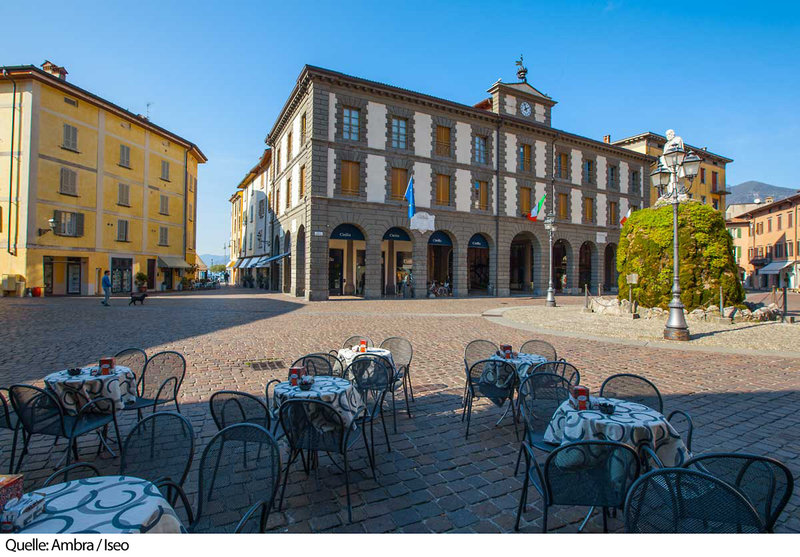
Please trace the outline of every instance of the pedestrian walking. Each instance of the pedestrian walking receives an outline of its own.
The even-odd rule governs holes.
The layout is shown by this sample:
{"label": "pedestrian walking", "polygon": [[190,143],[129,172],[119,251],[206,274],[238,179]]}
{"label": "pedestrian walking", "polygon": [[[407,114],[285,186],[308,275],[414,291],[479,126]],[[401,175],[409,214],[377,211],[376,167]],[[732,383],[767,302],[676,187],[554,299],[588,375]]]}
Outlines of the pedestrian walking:
{"label": "pedestrian walking", "polygon": [[111,290],[111,283],[110,274],[107,269],[104,273],[102,280],[102,286],[104,293],[104,299],[101,303],[105,306],[110,306],[109,301]]}

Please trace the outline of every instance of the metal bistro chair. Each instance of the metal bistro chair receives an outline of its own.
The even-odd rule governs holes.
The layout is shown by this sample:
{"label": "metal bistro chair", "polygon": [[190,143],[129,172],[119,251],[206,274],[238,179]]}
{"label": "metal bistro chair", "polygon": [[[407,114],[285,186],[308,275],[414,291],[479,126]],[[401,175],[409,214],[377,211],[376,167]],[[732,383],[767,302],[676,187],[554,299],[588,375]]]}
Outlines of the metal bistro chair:
{"label": "metal bistro chair", "polygon": [[213,393],[209,401],[210,411],[215,424],[219,430],[238,423],[251,423],[265,428],[278,438],[279,434],[279,426],[267,404],[259,398],[249,393],[234,391],[224,390]]}
{"label": "metal bistro chair", "polygon": [[24,445],[17,464],[16,471],[20,470],[23,459],[28,452],[28,447],[33,434],[48,435],[54,437],[65,437],[68,441],[65,457],[68,466],[72,455],[78,460],[77,437],[97,430],[101,443],[98,448],[98,454],[103,446],[113,455],[100,430],[105,430],[108,425],[113,423],[118,445],[121,440],[115,412],[99,413],[95,411],[105,405],[114,405],[113,400],[107,397],[96,398],[81,407],[76,415],[67,414],[56,397],[51,393],[37,387],[22,384],[12,386],[9,390],[10,400],[23,430]]}
{"label": "metal bistro chair", "polygon": [[[466,345],[464,353],[464,359],[465,371],[467,376],[472,365],[481,360],[487,359],[494,355],[499,350],[499,346],[491,341],[479,339],[470,342]],[[469,383],[468,378],[465,381],[463,397],[462,398],[462,404],[466,405],[468,387]]]}
{"label": "metal bistro chair", "polygon": [[142,373],[137,382],[137,397],[134,403],[125,406],[125,410],[137,410],[139,419],[142,420],[142,409],[151,408],[154,413],[158,405],[174,402],[178,413],[180,413],[180,407],[178,401],[178,393],[186,372],[186,360],[180,353],[173,351],[165,351],[155,354],[149,358]]}
{"label": "metal bistro chair", "polygon": [[172,487],[178,494],[187,513],[190,532],[239,533],[249,531],[264,532],[279,485],[281,469],[280,449],[273,436],[263,427],[249,423],[239,423],[227,427],[216,433],[204,450],[200,460],[196,513],[192,511],[188,498],[183,488],[172,482],[162,481],[161,486]]}
{"label": "metal bistro chair", "polygon": [[[664,413],[662,396],[654,383],[644,377],[633,374],[622,373],[610,376],[601,385],[599,396],[620,399],[641,404],[656,410],[660,413]],[[690,453],[692,449],[693,421],[688,413],[681,410],[676,410],[667,415],[667,419],[673,426],[680,421],[685,421],[685,426],[679,429],[684,430],[682,437]]]}
{"label": "metal bistro chair", "polygon": [[406,406],[407,416],[411,418],[409,399],[409,393],[412,401],[414,400],[410,374],[410,366],[413,356],[413,348],[411,342],[402,337],[391,337],[386,339],[381,343],[380,348],[386,349],[391,352],[395,368],[394,382],[391,391],[393,411],[394,427],[395,433],[397,432],[396,421],[395,396],[395,391],[400,384],[402,384]]}
{"label": "metal bistro chair", "polygon": [[525,444],[546,453],[553,451],[558,445],[546,442],[544,437],[552,417],[561,404],[569,398],[570,382],[558,374],[540,373],[535,373],[527,376],[518,387],[518,398],[519,410],[524,429],[524,438],[519,451],[515,469],[515,476],[518,472],[521,459],[525,449]]}
{"label": "metal bistro chair", "polygon": [[[332,458],[332,454],[342,455],[347,498],[348,520],[352,521],[348,452],[358,440],[358,427],[348,427],[341,416],[332,405],[318,400],[308,399],[289,399],[280,406],[280,420],[290,447],[290,457],[284,472],[283,485],[278,506],[279,512],[282,508],[290,467],[303,451],[308,453],[310,463],[317,451],[324,451]],[[369,455],[369,448],[364,428],[362,434]],[[370,462],[374,478],[375,473],[374,464],[370,456]]]}
{"label": "metal bistro chair", "polygon": [[8,393],[8,389],[0,388],[0,429],[5,429],[13,431],[13,435],[11,445],[11,451],[9,463],[9,474],[13,473],[19,430],[19,422],[13,408],[9,408],[8,398],[2,394],[2,390]]}
{"label": "metal bistro chair", "polygon": [[639,461],[636,451],[628,445],[611,441],[588,440],[571,443],[557,447],[548,456],[543,465],[538,464],[531,446],[524,442],[527,465],[527,469],[518,507],[515,530],[519,530],[520,517],[527,503],[528,486],[532,483],[542,497],[543,505],[542,532],[547,532],[548,509],[553,505],[564,505],[602,507],[604,533],[608,531],[607,522],[609,508],[623,508],[628,490],[639,475]]}
{"label": "metal bistro chair", "polygon": [[466,428],[465,439],[468,437],[470,426],[473,400],[484,397],[488,398],[495,406],[502,407],[508,399],[514,422],[515,434],[518,438],[516,427],[517,421],[516,409],[514,403],[514,393],[517,377],[515,366],[509,362],[495,359],[486,359],[475,362],[469,369],[467,373],[468,390],[466,403],[462,412],[462,422],[466,418],[467,424]]}
{"label": "metal bistro chair", "polygon": [[724,481],[707,474],[694,470],[668,468],[653,471],[640,477],[629,490],[625,505],[625,530],[632,533],[757,533],[765,531],[765,527],[757,512],[741,493]]}
{"label": "metal bistro chair", "polygon": [[794,488],[794,479],[790,470],[783,463],[771,458],[747,454],[733,453],[711,453],[697,456],[684,463],[683,468],[692,469],[709,474],[727,483],[741,493],[752,505],[763,522],[767,531],[772,533],[776,522],[789,500]]}
{"label": "metal bistro chair", "polygon": [[119,352],[115,356],[115,360],[118,365],[130,368],[138,380],[142,375],[148,359],[146,352],[144,350],[137,348],[128,348]]}
{"label": "metal bistro chair", "polygon": [[564,378],[572,385],[580,385],[580,373],[576,367],[562,359],[562,360],[549,361],[538,364],[529,372],[529,374],[546,373],[558,375]]}
{"label": "metal bistro chair", "polygon": [[529,340],[520,347],[519,352],[539,355],[547,359],[547,361],[557,361],[557,356],[556,349],[548,342],[540,340]]}
{"label": "metal bistro chair", "polygon": [[317,354],[308,354],[297,359],[290,367],[304,366],[308,375],[317,376],[332,376],[334,375],[330,360],[327,355]]}
{"label": "metal bistro chair", "polygon": [[[383,406],[387,393],[391,390],[393,383],[393,370],[389,361],[381,356],[370,354],[361,354],[345,369],[345,378],[352,378],[366,408],[364,415],[360,419],[364,431],[368,423],[370,427],[371,454],[368,445],[368,454],[374,467],[375,457],[374,422],[380,417],[387,447],[387,452],[391,452],[391,447],[385,421]],[[366,441],[366,430],[364,433]]]}
{"label": "metal bistro chair", "polygon": [[359,335],[355,335],[346,339],[343,343],[342,348],[352,348],[352,347],[360,344],[361,340],[365,340],[367,347],[374,347],[374,342],[367,336]]}

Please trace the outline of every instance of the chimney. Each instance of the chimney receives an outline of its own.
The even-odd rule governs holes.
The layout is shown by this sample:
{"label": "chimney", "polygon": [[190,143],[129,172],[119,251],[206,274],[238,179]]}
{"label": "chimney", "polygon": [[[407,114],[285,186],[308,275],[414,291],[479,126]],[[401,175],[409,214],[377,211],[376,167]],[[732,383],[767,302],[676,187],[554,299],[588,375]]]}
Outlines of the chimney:
{"label": "chimney", "polygon": [[610,144],[611,140],[611,135],[604,135],[603,138],[603,142],[607,144]]}
{"label": "chimney", "polygon": [[774,197],[772,196],[767,196],[764,201],[765,204],[773,203],[774,201]]}
{"label": "chimney", "polygon": [[58,66],[48,60],[42,63],[41,67],[45,72],[54,76],[62,80],[66,80],[67,71],[64,67]]}

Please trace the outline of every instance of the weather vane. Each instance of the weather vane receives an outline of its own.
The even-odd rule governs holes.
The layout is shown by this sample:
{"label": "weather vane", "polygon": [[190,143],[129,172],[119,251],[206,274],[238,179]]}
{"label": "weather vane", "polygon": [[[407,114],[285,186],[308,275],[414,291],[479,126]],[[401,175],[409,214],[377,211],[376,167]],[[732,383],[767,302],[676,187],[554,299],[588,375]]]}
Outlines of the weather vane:
{"label": "weather vane", "polygon": [[517,76],[521,81],[526,82],[527,68],[523,64],[523,55],[521,54],[519,60],[514,63],[520,68],[517,71]]}

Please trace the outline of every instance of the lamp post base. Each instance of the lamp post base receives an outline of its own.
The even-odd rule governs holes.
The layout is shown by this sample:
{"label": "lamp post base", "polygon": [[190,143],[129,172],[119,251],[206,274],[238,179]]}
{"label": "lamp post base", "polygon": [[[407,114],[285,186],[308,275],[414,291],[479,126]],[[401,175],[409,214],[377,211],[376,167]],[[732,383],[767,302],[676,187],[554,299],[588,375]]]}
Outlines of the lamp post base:
{"label": "lamp post base", "polygon": [[546,307],[556,307],[556,301],[554,300],[546,300]]}
{"label": "lamp post base", "polygon": [[689,341],[690,337],[689,328],[675,328],[665,327],[663,335],[665,340],[682,341]]}

